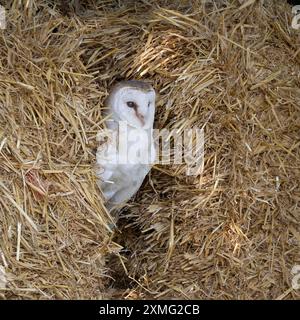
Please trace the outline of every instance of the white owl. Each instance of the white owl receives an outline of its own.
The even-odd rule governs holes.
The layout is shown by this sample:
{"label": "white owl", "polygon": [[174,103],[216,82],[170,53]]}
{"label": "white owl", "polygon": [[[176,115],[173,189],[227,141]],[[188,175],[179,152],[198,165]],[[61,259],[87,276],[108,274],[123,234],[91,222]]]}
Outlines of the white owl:
{"label": "white owl", "polygon": [[106,123],[110,138],[105,143],[100,145],[97,151],[97,168],[98,184],[106,200],[106,206],[110,210],[116,206],[125,203],[137,192],[155,160],[155,148],[153,138],[153,126],[155,110],[155,92],[150,84],[140,81],[133,80],[131,81],[123,81],[114,86],[106,101],[107,115],[110,115]]}

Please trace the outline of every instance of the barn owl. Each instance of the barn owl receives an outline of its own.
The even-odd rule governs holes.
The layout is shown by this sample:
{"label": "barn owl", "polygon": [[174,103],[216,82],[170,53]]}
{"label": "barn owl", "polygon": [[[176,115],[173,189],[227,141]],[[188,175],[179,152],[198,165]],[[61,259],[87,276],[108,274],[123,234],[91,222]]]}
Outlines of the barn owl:
{"label": "barn owl", "polygon": [[106,126],[110,133],[110,137],[104,144],[100,144],[96,154],[97,164],[97,168],[98,184],[105,198],[108,210],[111,210],[117,206],[126,202],[138,191],[145,177],[150,170],[155,158],[155,148],[153,140],[153,126],[155,110],[155,92],[151,85],[142,81],[131,80],[133,81],[123,81],[114,86],[106,101],[107,112],[107,116],[110,116],[106,122]]}

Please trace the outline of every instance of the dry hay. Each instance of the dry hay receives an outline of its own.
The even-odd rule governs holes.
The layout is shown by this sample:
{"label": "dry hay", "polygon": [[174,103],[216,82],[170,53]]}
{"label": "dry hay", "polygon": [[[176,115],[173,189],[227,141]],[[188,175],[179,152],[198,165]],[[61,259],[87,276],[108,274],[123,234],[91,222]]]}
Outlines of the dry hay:
{"label": "dry hay", "polygon": [[[0,120],[0,250],[0,264],[6,271],[6,289],[0,288],[2,298],[135,298],[268,299],[299,299],[299,291],[292,289],[291,267],[300,263],[299,199],[300,158],[300,92],[299,87],[300,31],[291,29],[291,7],[282,1],[200,1],[87,1],[74,11],[71,5],[63,13],[58,2],[40,0],[8,3],[8,29],[1,33]],[[183,130],[192,126],[205,127],[205,162],[203,175],[187,178],[184,165],[156,165],[133,201],[127,207],[114,238],[108,227],[110,220],[103,207],[100,193],[96,186],[94,173],[96,134],[102,127],[101,109],[108,89],[116,80],[123,79],[149,79],[158,92],[156,128]]]}

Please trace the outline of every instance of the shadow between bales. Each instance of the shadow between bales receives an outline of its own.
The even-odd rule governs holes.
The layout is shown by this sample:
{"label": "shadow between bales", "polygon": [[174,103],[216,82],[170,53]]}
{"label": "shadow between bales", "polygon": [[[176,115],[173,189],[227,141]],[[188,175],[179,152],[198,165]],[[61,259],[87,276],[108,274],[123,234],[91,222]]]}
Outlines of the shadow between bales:
{"label": "shadow between bales", "polygon": [[[110,254],[106,265],[110,272],[111,281],[109,285],[113,292],[114,298],[132,298],[137,285],[141,287],[140,280],[145,277],[145,269],[140,267],[145,264],[143,252],[152,252],[153,248],[149,247],[147,243],[147,238],[154,237],[155,230],[152,228],[147,228],[141,220],[148,210],[157,206],[172,198],[172,186],[176,183],[174,178],[153,168],[145,179],[139,191],[129,203],[121,209],[115,232],[112,241],[123,248],[116,254]],[[164,251],[167,256],[168,253],[168,247],[163,246],[158,249]]]}

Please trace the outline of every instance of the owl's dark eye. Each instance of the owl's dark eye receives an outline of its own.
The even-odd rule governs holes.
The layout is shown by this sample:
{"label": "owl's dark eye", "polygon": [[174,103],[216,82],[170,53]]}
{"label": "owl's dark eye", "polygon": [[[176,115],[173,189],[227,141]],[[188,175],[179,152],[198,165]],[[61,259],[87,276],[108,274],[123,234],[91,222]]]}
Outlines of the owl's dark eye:
{"label": "owl's dark eye", "polygon": [[128,101],[127,104],[128,107],[132,108],[136,108],[136,103],[132,101]]}

